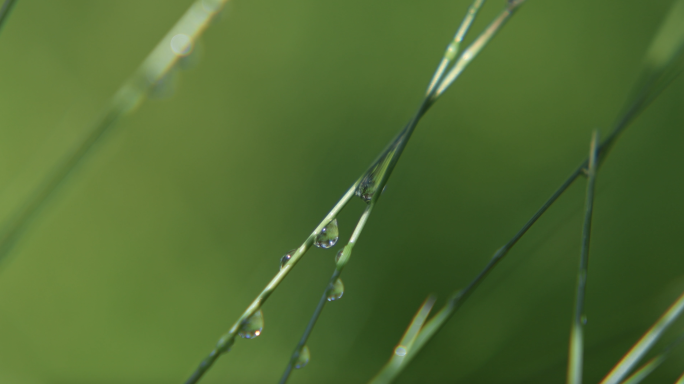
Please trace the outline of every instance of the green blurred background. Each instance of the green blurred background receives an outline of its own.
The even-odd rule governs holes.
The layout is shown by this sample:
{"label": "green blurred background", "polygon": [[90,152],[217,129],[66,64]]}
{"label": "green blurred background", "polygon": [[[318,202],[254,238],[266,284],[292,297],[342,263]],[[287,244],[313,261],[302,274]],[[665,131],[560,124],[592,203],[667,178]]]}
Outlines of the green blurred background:
{"label": "green blurred background", "polygon": [[[0,268],[0,383],[182,383],[278,269],[279,257],[302,241],[416,109],[434,69],[469,4],[467,0],[409,1],[233,0],[202,38],[197,66],[181,73],[174,91],[147,102],[101,141],[46,205]],[[388,360],[416,309],[430,292],[439,295],[438,307],[451,291],[464,287],[587,155],[591,131],[598,128],[606,135],[639,72],[642,55],[671,1],[528,1],[420,123],[344,272],[345,297],[327,306],[309,342],[311,363],[293,374],[290,383],[364,383]],[[188,7],[190,0],[100,1],[19,1],[0,35],[0,218],[7,218],[101,114],[113,94]],[[684,79],[678,78],[624,134],[599,172],[587,298],[586,381],[597,382],[684,289],[683,214]],[[584,181],[580,179],[522,240],[400,378],[399,383],[545,383],[563,382],[580,244]],[[238,340],[230,353],[221,357],[202,383],[272,383],[278,380],[332,272],[338,247],[309,252],[264,306],[265,329],[256,340]],[[673,382],[684,370],[684,350],[678,350],[647,382]],[[339,217],[342,245],[364,207],[355,199]],[[504,5],[505,1],[490,1],[472,29],[476,35]],[[680,320],[658,345],[663,346],[684,328]]]}

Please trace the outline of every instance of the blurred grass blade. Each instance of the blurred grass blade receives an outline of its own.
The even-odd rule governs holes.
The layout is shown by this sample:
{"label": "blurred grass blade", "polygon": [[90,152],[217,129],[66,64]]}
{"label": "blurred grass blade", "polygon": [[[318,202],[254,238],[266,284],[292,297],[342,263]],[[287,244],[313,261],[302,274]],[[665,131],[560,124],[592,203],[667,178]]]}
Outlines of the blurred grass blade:
{"label": "blurred grass blade", "polygon": [[411,349],[422,327],[434,304],[436,299],[434,295],[430,295],[421,306],[405,332],[400,342],[394,350],[391,358],[388,362],[374,378],[368,384],[387,384],[392,382],[401,371],[402,364],[407,354]]}
{"label": "blurred grass blade", "polygon": [[624,378],[634,367],[638,362],[650,349],[666,330],[681,314],[684,310],[684,292],[672,305],[626,354],[601,382],[601,384],[619,384]]}
{"label": "blurred grass blade", "polygon": [[624,381],[620,384],[637,384],[642,381],[659,366],[660,366],[665,359],[666,356],[660,355],[653,358],[648,362],[640,368]]}
{"label": "blurred grass blade", "polygon": [[602,153],[607,152],[620,132],[650,104],[684,69],[684,0],[675,0],[665,17],[651,43],[645,56],[640,78],[636,83],[614,125],[614,130],[603,144],[601,149]]}
{"label": "blurred grass blade", "polygon": [[0,7],[0,31],[2,31],[2,29],[12,10],[17,0],[4,0],[1,6]]}
{"label": "blurred grass blade", "polygon": [[54,191],[84,158],[95,144],[100,141],[106,132],[111,129],[122,116],[133,111],[142,103],[153,87],[169,75],[181,58],[190,54],[196,41],[228,0],[196,0],[179,20],[163,38],[133,74],[116,93],[100,119],[93,125],[79,142],[52,171],[49,175],[36,189],[14,215],[5,223],[0,239],[0,260],[4,258],[23,231]]}
{"label": "blurred grass blade", "polygon": [[678,379],[675,383],[676,384],[684,384],[684,372]]}
{"label": "blurred grass blade", "polygon": [[570,337],[567,379],[568,384],[582,384],[583,359],[584,329],[584,305],[588,267],[588,262],[594,199],[595,183],[598,161],[598,153],[599,133],[595,131],[592,138],[590,147],[589,162],[587,169],[588,182],[587,183],[585,211],[582,236],[582,242],[575,300],[575,308]]}

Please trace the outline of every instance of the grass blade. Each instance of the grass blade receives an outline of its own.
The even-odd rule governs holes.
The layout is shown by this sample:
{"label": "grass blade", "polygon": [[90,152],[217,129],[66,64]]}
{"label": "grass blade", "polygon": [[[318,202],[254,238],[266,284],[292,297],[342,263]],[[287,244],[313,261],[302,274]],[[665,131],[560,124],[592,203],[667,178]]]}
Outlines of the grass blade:
{"label": "grass blade", "polygon": [[684,292],[639,340],[618,363],[601,382],[601,384],[619,384],[624,378],[634,367],[638,362],[652,347],[665,331],[681,314],[684,310]]}
{"label": "grass blade", "polygon": [[391,358],[381,370],[368,384],[387,384],[392,382],[396,377],[400,371],[400,367],[404,361],[407,354],[411,349],[424,323],[436,300],[435,296],[430,295],[424,302],[418,310],[404,334],[400,342],[394,350]]}
{"label": "grass blade", "polygon": [[116,93],[100,118],[80,141],[53,170],[3,226],[3,231],[0,235],[0,261],[4,258],[28,225],[52,194],[83,160],[94,145],[100,141],[109,130],[125,115],[135,110],[144,100],[152,88],[174,69],[179,60],[191,52],[193,44],[201,35],[228,0],[196,0],[151,52],[140,66]]}
{"label": "grass blade", "polygon": [[673,348],[680,344],[684,339],[684,335],[681,335],[674,341],[664,349],[661,353],[650,360],[631,375],[624,381],[620,384],[638,384],[651,373],[659,366],[660,366],[669,355]]}
{"label": "grass blade", "polygon": [[426,93],[426,96],[430,95],[433,91],[435,87],[441,79],[450,62],[455,58],[459,51],[461,42],[462,42],[477,14],[479,10],[484,3],[484,0],[475,0],[470,6],[467,13],[454,37],[453,41],[448,45],[443,58],[438,67],[431,80]]}
{"label": "grass blade", "polygon": [[568,384],[582,384],[584,329],[584,303],[588,270],[588,261],[592,219],[595,184],[598,160],[598,133],[596,130],[592,138],[587,173],[588,181],[586,195],[586,203],[582,237],[582,243],[579,269],[578,274],[574,316],[571,330],[567,379]]}
{"label": "grass blade", "polygon": [[446,90],[489,42],[502,27],[519,6],[523,4],[525,0],[513,0],[508,2],[507,7],[499,15],[487,28],[463,53],[456,62],[453,67],[435,91],[434,97],[437,98]]}

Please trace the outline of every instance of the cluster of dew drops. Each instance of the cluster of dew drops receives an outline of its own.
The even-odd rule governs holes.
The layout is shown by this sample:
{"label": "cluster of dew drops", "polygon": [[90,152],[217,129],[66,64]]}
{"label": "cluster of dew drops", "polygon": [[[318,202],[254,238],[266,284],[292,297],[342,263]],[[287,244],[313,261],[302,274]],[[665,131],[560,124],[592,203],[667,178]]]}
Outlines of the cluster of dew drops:
{"label": "cluster of dew drops", "polygon": [[[325,249],[333,247],[337,242],[339,238],[339,231],[337,219],[332,219],[321,231],[316,237],[313,244],[317,247]],[[243,323],[238,332],[239,336],[246,339],[251,339],[255,338],[261,334],[264,326],[263,311],[260,309]],[[327,301],[334,301],[342,298],[344,291],[344,286],[341,279],[337,278],[327,292]],[[307,365],[310,359],[310,351],[307,345],[302,347],[294,364],[294,368],[299,369]],[[297,250],[292,249],[280,258],[280,266],[281,269],[288,263]],[[337,263],[342,253],[342,250],[340,250],[334,259]]]}
{"label": "cluster of dew drops", "polygon": [[[314,241],[314,245],[319,248],[327,249],[333,247],[337,242],[339,238],[339,231],[337,219],[332,219],[321,231],[316,237]],[[251,339],[255,338],[261,334],[264,326],[263,311],[260,309],[243,323],[238,332],[238,335],[246,339]],[[344,286],[341,279],[337,278],[332,285],[327,291],[327,301],[334,301],[342,298],[344,291]],[[370,187],[371,182],[364,180],[356,191],[356,195],[366,202],[369,202],[375,191]],[[307,365],[310,359],[310,352],[309,347],[305,345],[300,349],[296,360],[294,364],[294,368],[299,369]],[[281,271],[290,260],[297,250],[292,249],[280,258],[280,267]],[[335,257],[335,262],[338,262],[344,251],[340,250]]]}

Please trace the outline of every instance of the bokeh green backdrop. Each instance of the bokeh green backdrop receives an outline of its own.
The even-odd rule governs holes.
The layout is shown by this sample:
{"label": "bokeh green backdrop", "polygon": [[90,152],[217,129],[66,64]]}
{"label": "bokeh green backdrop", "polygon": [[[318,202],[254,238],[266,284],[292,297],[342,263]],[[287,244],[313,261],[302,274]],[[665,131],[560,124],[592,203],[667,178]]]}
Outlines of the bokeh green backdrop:
{"label": "bokeh green backdrop", "polygon": [[[468,5],[465,0],[407,1],[234,0],[201,40],[198,65],[182,73],[173,92],[147,102],[106,136],[54,195],[0,269],[0,383],[182,383],[277,270],[280,255],[298,246],[416,109],[432,72]],[[344,272],[345,297],[327,306],[309,342],[313,359],[305,369],[294,372],[291,383],[365,383],[386,361],[420,303],[431,292],[443,297],[467,284],[505,241],[512,236],[587,154],[592,129],[606,134],[640,69],[641,57],[671,1],[626,2],[617,0],[529,1],[421,122]],[[0,35],[0,214],[6,219],[97,118],[112,95],[191,3],[187,0],[103,1],[19,1]],[[596,383],[684,289],[683,207],[684,79],[679,79],[627,130],[599,172],[587,301],[586,380]],[[563,381],[580,241],[584,181],[580,179],[522,240],[400,378],[399,383],[546,383]],[[266,324],[261,338],[238,341],[204,378],[204,383],[270,383],[278,379],[333,269],[333,250],[311,250],[263,307]],[[684,351],[678,351],[648,382],[672,382],[684,369]],[[364,203],[355,200],[339,218],[342,244],[348,238]],[[472,32],[477,33],[504,5],[503,0],[487,3]],[[671,340],[684,326],[679,321],[665,339]]]}

